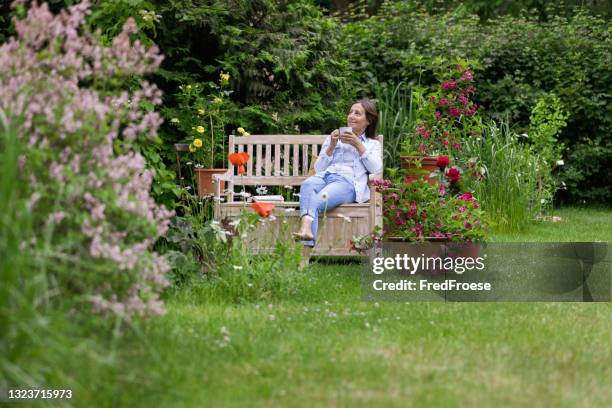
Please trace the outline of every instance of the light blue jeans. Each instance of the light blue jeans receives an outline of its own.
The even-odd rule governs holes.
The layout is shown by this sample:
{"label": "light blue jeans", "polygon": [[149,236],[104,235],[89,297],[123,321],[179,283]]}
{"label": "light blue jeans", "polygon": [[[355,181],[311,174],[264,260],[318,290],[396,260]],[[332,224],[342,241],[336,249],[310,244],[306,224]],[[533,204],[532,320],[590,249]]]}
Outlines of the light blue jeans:
{"label": "light blue jeans", "polygon": [[[303,216],[307,214],[313,218],[312,229],[313,241],[302,241],[303,245],[314,247],[317,235],[319,215],[324,213],[342,204],[355,202],[356,198],[355,186],[340,174],[325,172],[323,176],[312,176],[308,178],[301,184],[300,191],[300,215]],[[322,198],[325,192],[327,195],[327,199]]]}

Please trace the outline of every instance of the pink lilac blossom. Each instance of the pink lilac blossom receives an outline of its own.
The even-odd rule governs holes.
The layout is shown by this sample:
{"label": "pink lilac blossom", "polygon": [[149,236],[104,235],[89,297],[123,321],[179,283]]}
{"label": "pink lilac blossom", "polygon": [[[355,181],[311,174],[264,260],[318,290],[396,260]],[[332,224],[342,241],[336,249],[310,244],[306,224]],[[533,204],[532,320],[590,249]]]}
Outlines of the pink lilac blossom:
{"label": "pink lilac blossom", "polygon": [[473,77],[469,70],[466,70],[464,74],[461,76],[461,80],[464,81],[472,81],[473,79]]}
{"label": "pink lilac blossom", "polygon": [[[163,313],[163,304],[159,299],[159,293],[168,283],[166,277],[169,267],[165,259],[151,250],[153,242],[167,231],[173,212],[155,203],[149,193],[155,172],[147,168],[145,159],[133,149],[133,142],[155,137],[162,120],[157,112],[143,112],[140,108],[143,102],[155,105],[161,104],[161,91],[153,84],[143,81],[139,90],[128,92],[113,85],[135,76],[149,74],[158,68],[163,58],[156,45],[148,48],[130,38],[138,28],[131,17],[109,47],[102,46],[97,35],[83,28],[86,16],[90,14],[90,1],[85,0],[54,15],[46,4],[33,1],[24,19],[15,21],[16,35],[0,46],[0,109],[22,117],[19,133],[27,146],[43,152],[42,158],[28,157],[27,164],[20,158],[22,176],[33,192],[28,203],[33,212],[48,222],[61,223],[71,240],[82,239],[79,244],[63,245],[57,241],[57,248],[71,248],[75,252],[67,255],[92,259],[112,270],[122,271],[122,278],[108,283],[108,274],[86,279],[99,287],[88,287],[92,306],[95,311],[125,316]],[[62,210],[43,215],[44,208],[53,208],[56,200]],[[114,153],[113,144],[121,144],[121,153]],[[84,88],[83,83],[96,84],[95,88]],[[124,282],[133,282],[130,290],[125,289]],[[13,6],[24,2],[16,1]]]}

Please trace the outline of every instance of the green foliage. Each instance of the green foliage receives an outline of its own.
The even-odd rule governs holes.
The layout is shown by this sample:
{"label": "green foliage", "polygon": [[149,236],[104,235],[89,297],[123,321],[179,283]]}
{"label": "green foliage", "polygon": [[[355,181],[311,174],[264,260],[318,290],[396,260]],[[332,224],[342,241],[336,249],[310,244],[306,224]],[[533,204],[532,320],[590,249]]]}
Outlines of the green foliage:
{"label": "green foliage", "polygon": [[421,5],[433,14],[446,12],[461,7],[471,14],[476,14],[484,21],[507,15],[519,16],[529,10],[542,20],[547,20],[557,15],[566,17],[570,17],[576,13],[575,7],[585,8],[595,14],[600,14],[608,18],[610,17],[610,10],[606,1],[588,0],[566,0],[560,1],[538,0],[421,0],[413,1]]}
{"label": "green foliage", "polygon": [[138,39],[145,44],[149,45],[153,44],[152,39],[156,37],[156,23],[159,23],[162,16],[156,13],[154,4],[146,0],[105,0],[97,2],[96,6],[91,15],[89,21],[91,25],[101,30],[101,40],[106,44],[110,44],[120,31],[129,17],[133,17],[136,23],[139,28]]}
{"label": "green foliage", "polygon": [[471,187],[480,201],[490,220],[492,225],[497,231],[508,232],[515,232],[524,229],[546,206],[551,204],[552,195],[539,181],[543,160],[528,144],[519,142],[520,137],[505,124],[499,125],[492,121],[484,132],[482,136],[468,139],[464,146],[464,151],[470,159],[470,166],[473,172],[483,176],[474,178]]}
{"label": "green foliage", "polygon": [[553,174],[553,170],[563,165],[562,154],[565,148],[563,143],[559,142],[557,138],[560,133],[565,126],[568,115],[564,110],[559,99],[555,95],[541,97],[531,112],[528,138],[532,149],[536,152],[540,159],[537,173],[538,183],[541,189],[545,191],[550,198],[554,195],[562,182]]}
{"label": "green foliage", "polygon": [[[389,2],[383,4],[376,15],[345,15],[348,22],[342,31],[345,47],[341,49],[342,54],[354,69],[349,86],[364,94],[373,94],[379,83],[404,83],[416,90],[436,83],[434,68],[440,61],[451,61],[458,57],[479,61],[475,98],[484,115],[497,119],[508,118],[519,133],[527,132],[531,111],[541,97],[551,93],[557,95],[565,109],[570,115],[567,126],[557,138],[570,148],[585,136],[592,140],[612,132],[612,116],[609,109],[609,84],[612,80],[609,50],[612,46],[612,39],[606,21],[578,9],[570,18],[559,16],[542,21],[532,15],[498,17],[483,25],[465,6],[432,15],[412,2]],[[580,185],[583,191],[601,187],[598,181],[606,177],[601,173]],[[579,196],[579,191],[571,191],[570,197]],[[599,163],[595,168],[601,169],[604,163]]]}
{"label": "green foliage", "polygon": [[[288,296],[295,292],[295,285],[299,276],[298,267],[302,251],[296,243],[277,240],[272,236],[267,240],[254,233],[258,225],[265,224],[261,228],[273,228],[272,220],[260,218],[257,214],[246,209],[237,220],[206,221],[202,212],[191,212],[191,216],[176,219],[165,239],[167,243],[167,257],[173,264],[173,274],[175,285],[182,286],[187,284],[197,286],[208,293],[211,298],[233,302],[263,300]],[[256,240],[259,247],[271,248],[270,253],[255,256],[251,252],[250,248]],[[286,223],[279,224],[286,229]]]}
{"label": "green foliage", "polygon": [[227,121],[228,113],[237,110],[229,98],[232,92],[224,88],[228,85],[228,74],[222,72],[219,84],[215,82],[209,82],[205,84],[189,84],[179,86],[179,92],[176,97],[178,103],[176,107],[164,107],[163,112],[168,121],[173,125],[181,136],[180,142],[190,144],[189,148],[196,161],[196,166],[207,168],[224,168],[227,162],[226,146],[228,137],[225,133],[225,125]]}
{"label": "green foliage", "polygon": [[343,84],[349,68],[336,57],[337,41],[340,28],[333,20],[324,17],[320,10],[308,1],[280,3],[267,0],[256,0],[234,3],[216,1],[208,5],[195,4],[191,1],[175,0],[161,5],[158,10],[163,16],[163,26],[158,30],[160,46],[168,58],[165,64],[165,79],[174,82],[205,81],[220,68],[230,73],[234,100],[242,109],[233,115],[232,122],[227,124],[230,128],[247,127],[255,133],[284,131],[314,132],[327,131],[336,125],[341,111],[346,103],[337,105],[337,101],[345,96]]}
{"label": "green foliage", "polygon": [[378,133],[384,135],[384,163],[386,167],[395,167],[399,166],[399,155],[400,143],[409,132],[415,128],[415,105],[413,102],[412,91],[406,87],[404,83],[401,82],[394,86],[388,85],[379,85],[375,88],[376,102],[379,113]]}
{"label": "green foliage", "polygon": [[560,158],[565,147],[556,139],[565,126],[568,115],[564,110],[558,97],[554,96],[541,97],[531,112],[529,130],[529,138],[535,150],[550,166],[554,166]]}
{"label": "green foliage", "polygon": [[[559,177],[566,183],[567,189],[562,196],[564,200],[583,204],[608,203],[612,202],[612,173],[610,169],[610,159],[612,155],[612,145],[608,135],[594,139],[584,138],[570,148],[567,155],[568,159],[564,169]],[[589,188],[585,189],[586,184]]]}

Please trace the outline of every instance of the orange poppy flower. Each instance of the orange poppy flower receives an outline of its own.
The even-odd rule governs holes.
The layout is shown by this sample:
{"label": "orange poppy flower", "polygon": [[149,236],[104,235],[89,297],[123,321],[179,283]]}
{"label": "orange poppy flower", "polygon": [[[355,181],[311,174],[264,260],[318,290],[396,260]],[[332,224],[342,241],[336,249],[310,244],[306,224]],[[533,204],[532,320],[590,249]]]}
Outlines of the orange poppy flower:
{"label": "orange poppy flower", "polygon": [[265,218],[269,216],[274,208],[274,204],[271,203],[253,202],[251,206],[260,216]]}
{"label": "orange poppy flower", "polygon": [[233,153],[228,155],[228,159],[230,160],[230,163],[238,168],[238,174],[240,175],[245,173],[246,171],[244,165],[248,162],[250,155],[246,152],[242,152],[240,153]]}

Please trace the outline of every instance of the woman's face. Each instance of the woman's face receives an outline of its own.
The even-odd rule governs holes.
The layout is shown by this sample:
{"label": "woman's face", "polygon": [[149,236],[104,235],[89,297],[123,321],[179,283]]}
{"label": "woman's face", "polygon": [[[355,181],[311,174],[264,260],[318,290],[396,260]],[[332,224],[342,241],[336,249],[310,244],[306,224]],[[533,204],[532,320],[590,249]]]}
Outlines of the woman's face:
{"label": "woman's face", "polygon": [[366,127],[369,125],[369,121],[367,120],[364,107],[360,103],[356,103],[352,105],[347,117],[347,122],[348,126],[352,127],[354,133],[358,136],[365,131]]}

